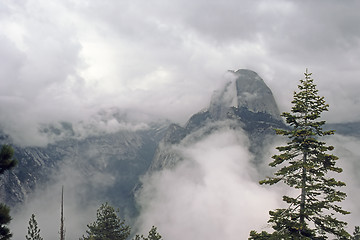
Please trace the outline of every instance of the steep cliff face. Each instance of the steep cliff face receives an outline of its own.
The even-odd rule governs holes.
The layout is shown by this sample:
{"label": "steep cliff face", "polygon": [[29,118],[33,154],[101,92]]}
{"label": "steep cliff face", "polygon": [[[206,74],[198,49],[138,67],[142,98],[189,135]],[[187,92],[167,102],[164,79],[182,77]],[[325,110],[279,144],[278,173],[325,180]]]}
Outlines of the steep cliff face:
{"label": "steep cliff face", "polygon": [[184,127],[176,125],[169,128],[165,135],[167,137],[162,140],[159,145],[150,168],[150,172],[173,166],[182,159],[181,155],[177,154],[176,145],[182,142],[187,142],[194,143],[198,140],[222,128],[227,127],[239,131],[245,130],[250,140],[250,149],[255,155],[255,161],[261,161],[261,156],[262,148],[268,138],[274,135],[274,128],[278,128],[286,126],[281,120],[280,113],[272,93],[268,86],[265,83],[256,73],[250,70],[241,69],[235,72],[231,72],[233,75],[233,81],[229,81],[223,88],[213,94],[208,109],[195,114],[192,116]]}
{"label": "steep cliff face", "polygon": [[245,69],[241,69],[237,71],[229,71],[233,76],[234,80],[227,83],[224,88],[214,93],[210,103],[209,110],[212,117],[216,119],[220,119],[226,117],[229,107],[244,108],[251,112],[258,113],[267,113],[275,119],[280,119],[280,113],[271,90],[257,73],[253,71]]}
{"label": "steep cliff face", "polygon": [[47,177],[51,170],[55,168],[56,160],[50,157],[47,152],[40,148],[22,148],[14,145],[15,157],[18,161],[18,164],[13,170],[5,172],[3,176],[1,176],[0,187],[0,200],[11,206],[15,206],[16,204],[24,202],[27,198],[28,194],[32,192],[39,181],[40,182]]}
{"label": "steep cliff face", "polygon": [[236,88],[238,105],[236,106],[239,108],[246,108],[250,111],[256,113],[266,113],[270,115],[276,119],[280,119],[280,113],[271,90],[265,83],[261,77],[255,72],[250,70],[245,69],[241,69],[233,73],[236,77]]}
{"label": "steep cliff face", "polygon": [[[150,174],[161,169],[175,167],[184,157],[178,147],[195,144],[215,132],[224,129],[246,134],[249,141],[249,149],[255,155],[254,164],[261,162],[264,158],[262,150],[268,140],[274,137],[274,128],[286,127],[280,118],[278,109],[271,91],[261,78],[254,71],[242,69],[231,73],[234,78],[213,94],[208,108],[193,115],[184,126],[166,122],[154,124],[145,129],[135,130],[121,130],[114,133],[107,133],[92,135],[77,140],[74,128],[68,123],[62,123],[57,127],[49,127],[44,130],[44,134],[54,134],[58,136],[65,136],[64,140],[58,141],[45,147],[22,147],[12,144],[11,138],[0,131],[0,144],[11,144],[15,149],[15,156],[19,162],[18,166],[0,177],[0,201],[12,206],[25,203],[37,189],[49,187],[56,181],[62,181],[69,176],[65,173],[70,169],[77,182],[65,181],[78,189],[78,201],[85,203],[89,201],[109,201],[114,203],[123,211],[136,212],[133,192],[139,185],[139,178],[146,173]],[[339,129],[339,133],[359,137],[359,123],[330,125],[330,128]],[[117,120],[124,119],[122,114]]]}
{"label": "steep cliff face", "polygon": [[[76,134],[71,123],[62,123],[58,126],[50,126],[43,129],[44,134],[59,136],[64,136],[65,140],[58,141],[45,147],[22,147],[14,145],[15,155],[20,164],[13,170],[1,176],[0,187],[0,200],[12,206],[26,201],[35,189],[49,184],[49,182],[54,181],[54,177],[63,171],[64,166],[74,170],[85,179],[90,179],[87,183],[82,184],[85,200],[91,193],[95,197],[100,194],[124,206],[128,203],[131,198],[133,189],[136,185],[140,176],[145,173],[148,168],[150,172],[169,167],[175,166],[183,157],[177,153],[176,146],[180,143],[186,141],[191,144],[219,129],[229,127],[235,130],[245,129],[251,141],[251,149],[255,153],[260,149],[265,138],[273,133],[272,128],[282,126],[282,122],[279,119],[279,112],[271,91],[257,74],[250,70],[242,69],[231,73],[234,79],[228,82],[225,86],[214,93],[207,110],[194,114],[183,127],[173,123],[165,130],[168,124],[157,124],[145,130],[124,131],[124,130],[109,134],[100,134],[79,139],[75,138]],[[94,192],[89,186],[94,183],[92,179],[96,172],[104,173],[111,179],[111,183]],[[124,119],[124,114],[118,114],[116,110],[104,113],[101,119],[115,116],[118,121]],[[12,143],[10,138],[0,133],[0,144]]]}
{"label": "steep cliff face", "polygon": [[[40,188],[44,189],[51,186],[57,181],[62,181],[66,184],[70,184],[66,188],[76,188],[78,192],[79,202],[94,201],[112,201],[128,215],[134,214],[135,206],[132,197],[132,192],[140,177],[147,170],[154,155],[155,150],[168,125],[156,125],[144,130],[132,131],[120,131],[115,133],[92,136],[82,139],[69,139],[57,142],[44,147],[20,147],[12,144],[15,150],[15,157],[18,161],[18,166],[1,176],[0,187],[0,201],[13,207],[31,200],[32,194]],[[10,139],[3,135],[0,144],[11,143]]]}

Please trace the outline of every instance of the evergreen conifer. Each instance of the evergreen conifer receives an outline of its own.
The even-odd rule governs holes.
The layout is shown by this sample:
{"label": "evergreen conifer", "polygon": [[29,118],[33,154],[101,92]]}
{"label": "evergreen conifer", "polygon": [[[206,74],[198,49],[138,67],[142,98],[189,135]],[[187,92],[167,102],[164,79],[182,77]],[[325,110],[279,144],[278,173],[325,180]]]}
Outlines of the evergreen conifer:
{"label": "evergreen conifer", "polygon": [[[0,174],[2,174],[7,170],[9,170],[15,166],[16,166],[17,162],[13,157],[14,153],[14,151],[12,147],[8,145],[3,145],[0,151]],[[6,240],[12,238],[12,234],[7,226],[10,222],[11,221],[10,212],[10,208],[5,205],[6,204],[0,203],[0,239],[2,240]]]}
{"label": "evergreen conifer", "polygon": [[157,232],[157,228],[154,226],[152,226],[152,227],[148,234],[148,237],[144,237],[142,234],[141,236],[137,235],[135,237],[133,240],[161,240],[162,238],[162,236]]}
{"label": "evergreen conifer", "polygon": [[355,226],[355,231],[354,229],[353,236],[352,235],[351,240],[360,240],[360,227],[359,226]]}
{"label": "evergreen conifer", "polygon": [[97,218],[95,222],[91,224],[87,225],[88,229],[86,232],[88,236],[84,236],[79,240],[123,240],[127,239],[130,234],[130,226],[126,225],[124,220],[122,220],[118,217],[116,212],[113,207],[106,203],[101,205],[101,206],[97,211]]}
{"label": "evergreen conifer", "polygon": [[36,219],[34,214],[32,214],[30,220],[29,219],[28,234],[24,237],[26,237],[26,240],[43,240],[43,239],[40,235],[40,229],[38,227]]}
{"label": "evergreen conifer", "polygon": [[335,148],[326,144],[320,138],[334,134],[334,130],[326,131],[323,130],[324,121],[319,120],[321,113],[328,110],[328,106],[325,102],[324,97],[320,97],[317,90],[310,73],[306,70],[304,80],[300,80],[299,91],[294,93],[293,104],[291,113],[285,112],[281,115],[286,119],[289,129],[277,129],[276,134],[286,136],[290,139],[286,145],[277,147],[280,153],[271,157],[275,160],[269,164],[272,167],[279,167],[274,177],[269,177],[259,183],[272,185],[281,182],[285,183],[290,187],[299,191],[299,196],[283,196],[283,200],[288,206],[287,208],[270,211],[270,220],[268,221],[272,226],[274,231],[271,235],[265,232],[257,233],[253,230],[250,234],[250,239],[274,239],[270,237],[277,235],[277,239],[328,239],[329,235],[333,235],[338,239],[349,239],[350,235],[343,229],[348,223],[338,220],[335,215],[350,214],[339,206],[337,204],[346,198],[346,194],[338,189],[346,184],[328,175],[332,172],[341,173],[342,169],[336,166],[336,161],[339,158],[329,153]]}

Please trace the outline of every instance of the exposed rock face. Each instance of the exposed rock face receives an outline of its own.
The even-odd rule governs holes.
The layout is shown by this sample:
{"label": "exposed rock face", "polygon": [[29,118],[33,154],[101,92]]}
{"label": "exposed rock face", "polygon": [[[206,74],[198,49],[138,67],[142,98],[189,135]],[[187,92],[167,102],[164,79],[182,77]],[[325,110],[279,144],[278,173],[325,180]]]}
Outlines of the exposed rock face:
{"label": "exposed rock face", "polygon": [[214,118],[223,118],[228,111],[229,107],[245,108],[249,111],[256,113],[266,113],[270,115],[275,119],[280,119],[280,113],[272,93],[270,89],[258,74],[250,70],[245,69],[241,69],[235,72],[233,71],[230,72],[234,75],[235,81],[227,83],[224,89],[214,94],[210,104],[209,111]]}
{"label": "exposed rock face", "polygon": [[238,106],[238,108],[244,107],[251,111],[256,113],[259,112],[270,114],[274,118],[280,119],[280,113],[276,103],[273,95],[270,89],[264,82],[262,78],[256,73],[250,70],[242,69],[234,73],[237,77],[236,83]]}
{"label": "exposed rock face", "polygon": [[69,183],[69,176],[73,177],[78,182],[70,182],[71,186],[64,186],[68,188],[79,188],[79,202],[94,201],[107,201],[116,203],[118,207],[128,215],[132,215],[135,210],[132,191],[139,181],[139,177],[145,173],[150,164],[159,141],[163,136],[164,132],[167,126],[155,126],[146,130],[132,131],[121,131],[114,133],[88,137],[81,140],[71,139],[65,140],[43,147],[23,147],[14,146],[8,138],[3,135],[0,144],[11,144],[15,151],[15,157],[18,161],[18,166],[0,177],[0,201],[12,207],[30,200],[32,193],[38,188],[45,188],[50,186],[60,179]]}
{"label": "exposed rock face", "polygon": [[[58,180],[53,177],[62,172],[64,168],[71,169],[81,178],[81,201],[86,202],[98,198],[102,201],[108,200],[116,204],[121,210],[130,211],[135,211],[133,192],[139,184],[139,178],[148,171],[150,173],[166,168],[173,168],[183,157],[178,150],[178,146],[182,144],[189,145],[193,144],[217,130],[225,128],[240,132],[245,131],[250,141],[250,150],[255,156],[255,163],[262,160],[262,149],[268,138],[272,138],[274,134],[274,128],[286,127],[279,117],[279,111],[271,91],[261,78],[254,71],[242,69],[232,73],[234,78],[221,89],[213,94],[208,109],[194,114],[184,126],[165,123],[154,125],[147,129],[128,131],[120,131],[116,133],[89,136],[81,140],[73,138],[74,132],[71,125],[62,123],[59,128],[50,128],[45,131],[67,136],[66,140],[58,141],[45,147],[25,147],[14,146],[8,136],[0,132],[0,144],[11,144],[15,149],[15,156],[20,164],[14,169],[0,176],[0,201],[12,206],[26,202],[31,194],[38,188],[51,185],[52,181]],[[345,134],[351,134],[358,137],[359,123],[334,126]]]}
{"label": "exposed rock face", "polygon": [[227,83],[223,89],[216,91],[213,95],[208,109],[195,114],[190,118],[185,127],[174,125],[169,128],[159,145],[149,171],[154,171],[168,167],[170,168],[183,158],[176,153],[176,145],[183,141],[191,142],[195,142],[199,139],[222,127],[226,126],[235,130],[245,130],[250,140],[250,149],[256,156],[255,161],[260,161],[261,157],[262,148],[267,138],[274,135],[274,128],[280,128],[285,126],[280,117],[280,113],[271,91],[262,79],[254,72],[250,70],[242,69],[232,73],[234,76],[234,80]]}
{"label": "exposed rock face", "polygon": [[[223,88],[214,93],[209,106],[207,110],[194,114],[183,127],[176,124],[154,126],[149,129],[134,131],[120,131],[116,133],[87,137],[81,140],[73,139],[74,133],[70,124],[62,124],[60,128],[48,128],[47,133],[65,134],[69,138],[44,147],[22,147],[14,146],[19,165],[13,170],[0,177],[0,200],[11,206],[25,202],[36,188],[51,184],[55,176],[66,168],[72,169],[84,180],[81,184],[83,201],[101,196],[101,198],[114,202],[122,209],[134,209],[133,191],[139,182],[139,177],[147,171],[151,172],[166,168],[174,167],[183,158],[176,149],[177,145],[185,142],[190,145],[215,131],[225,127],[241,131],[245,130],[251,142],[250,147],[251,151],[258,155],[266,138],[273,135],[273,127],[282,127],[283,123],[279,119],[279,112],[271,91],[260,77],[253,71],[242,69],[232,73],[234,77],[233,81],[228,82]],[[96,177],[100,173],[109,183],[95,189]],[[10,139],[1,133],[0,144],[11,143]]]}
{"label": "exposed rock face", "polygon": [[40,179],[48,178],[51,169],[55,168],[56,162],[47,153],[47,152],[39,148],[21,148],[14,145],[15,157],[18,161],[18,165],[13,170],[5,172],[0,181],[0,200],[11,206],[24,202],[27,198],[28,194],[33,191],[37,183],[41,181]]}

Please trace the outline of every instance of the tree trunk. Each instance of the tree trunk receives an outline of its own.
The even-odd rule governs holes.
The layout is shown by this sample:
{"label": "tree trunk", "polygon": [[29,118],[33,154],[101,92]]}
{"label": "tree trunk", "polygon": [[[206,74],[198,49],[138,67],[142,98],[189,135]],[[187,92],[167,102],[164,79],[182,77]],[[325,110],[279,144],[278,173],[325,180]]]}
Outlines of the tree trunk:
{"label": "tree trunk", "polygon": [[306,188],[305,190],[306,184],[306,178],[307,172],[306,174],[306,169],[305,165],[307,161],[307,154],[305,151],[303,154],[303,160],[302,175],[301,194],[300,211],[300,224],[303,225],[305,224],[305,208],[306,192]]}
{"label": "tree trunk", "polygon": [[63,194],[64,186],[62,186],[61,202],[61,221],[60,225],[61,223],[60,228],[60,240],[65,240],[65,236],[64,223],[63,208]]}

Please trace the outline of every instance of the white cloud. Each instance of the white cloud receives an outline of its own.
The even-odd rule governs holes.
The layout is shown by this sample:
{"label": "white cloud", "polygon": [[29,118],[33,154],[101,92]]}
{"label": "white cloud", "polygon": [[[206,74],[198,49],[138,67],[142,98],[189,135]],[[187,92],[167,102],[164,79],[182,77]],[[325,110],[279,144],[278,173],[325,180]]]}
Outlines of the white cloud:
{"label": "white cloud", "polygon": [[114,177],[109,174],[101,173],[90,168],[80,172],[76,165],[72,163],[73,159],[68,159],[61,167],[61,172],[54,172],[50,181],[38,188],[30,195],[25,204],[11,210],[11,215],[13,219],[10,224],[9,227],[13,233],[13,239],[18,240],[23,239],[27,233],[28,224],[31,214],[35,214],[40,230],[40,235],[45,239],[56,239],[59,235],[60,223],[61,190],[64,185],[64,223],[66,232],[65,234],[67,239],[77,239],[86,233],[86,226],[96,220],[96,211],[99,207],[101,203],[100,197],[94,194],[93,189],[102,189],[112,185],[114,181]]}
{"label": "white cloud", "polygon": [[360,156],[359,152],[357,150],[360,143],[359,138],[347,137],[335,134],[337,135],[331,137],[328,142],[335,147],[334,154],[339,157],[338,163],[337,164],[343,169],[342,173],[336,176],[336,179],[346,182],[346,186],[342,189],[347,195],[347,197],[341,205],[346,210],[351,212],[351,214],[340,217],[348,223],[348,231],[352,233],[355,227],[360,225],[359,221],[360,213],[359,205],[360,197],[359,190],[360,192],[360,176],[358,170],[360,166],[359,160]]}
{"label": "white cloud", "polygon": [[[270,6],[267,1],[231,0],[225,3],[205,0],[185,1],[160,1],[128,0],[121,1],[23,0],[22,1],[0,1],[0,126],[13,137],[16,143],[27,145],[43,145],[56,139],[38,133],[40,128],[49,124],[59,126],[63,122],[71,122],[78,137],[128,128],[135,129],[144,128],[151,118],[164,117],[183,124],[191,115],[208,106],[212,92],[223,84],[228,69],[248,68],[258,72],[271,89],[282,111],[289,111],[292,94],[307,67],[312,72],[321,94],[331,106],[325,120],[332,122],[360,121],[359,103],[360,71],[358,66],[360,53],[359,1],[272,1]],[[147,179],[142,197],[150,202],[143,203],[144,211],[141,220],[143,231],[148,231],[154,223],[163,235],[175,240],[180,226],[185,233],[210,238],[230,239],[234,236],[247,236],[249,229],[261,230],[262,224],[268,219],[267,210],[275,207],[279,199],[274,194],[258,186],[247,171],[254,171],[249,163],[251,156],[243,145],[244,139],[230,132],[216,134],[192,147],[181,148],[186,160],[174,169],[161,172]],[[111,115],[104,119],[102,109],[136,110],[128,121],[122,121]],[[358,185],[354,179],[357,173],[351,172],[348,179],[351,199],[347,202],[350,207],[356,207]],[[344,158],[356,165],[356,141],[346,140],[349,154]],[[269,206],[256,202],[267,198]],[[228,222],[226,227],[217,226],[219,221]],[[249,207],[258,212],[254,215],[248,212]],[[39,216],[39,223],[48,223]],[[222,161],[223,165],[217,168],[217,161]],[[354,219],[360,215],[354,209]],[[345,165],[348,172],[355,169]],[[54,202],[48,209],[58,207]],[[79,206],[68,207],[75,210]],[[201,223],[199,227],[194,229],[197,223]],[[133,122],[136,117],[142,120]]]}
{"label": "white cloud", "polygon": [[[180,1],[147,3],[143,1],[109,1],[105,2],[77,1],[58,1],[28,0],[21,3],[2,2],[0,25],[2,29],[0,56],[1,99],[17,99],[25,104],[17,105],[11,101],[0,101],[0,108],[3,113],[0,120],[4,128],[15,127],[8,133],[17,134],[14,129],[24,132],[27,128],[32,133],[36,132],[39,123],[85,119],[103,107],[133,108],[183,123],[190,115],[207,106],[212,92],[218,86],[223,74],[229,69],[248,68],[258,72],[272,89],[282,111],[288,110],[291,95],[307,66],[315,75],[315,80],[332,107],[329,115],[330,121],[351,121],[360,119],[357,109],[359,81],[358,59],[360,32],[356,25],[360,17],[356,10],[358,2],[300,2],[279,0],[271,3],[271,9],[266,1],[230,1],[226,4],[199,0],[188,3]],[[10,111],[14,106],[17,111]]]}
{"label": "white cloud", "polygon": [[250,230],[268,229],[267,222],[269,210],[277,206],[278,198],[277,194],[259,185],[256,180],[259,175],[251,163],[252,155],[248,152],[246,135],[228,129],[219,131],[190,146],[182,145],[178,146],[178,150],[184,159],[172,169],[165,169],[143,179],[143,188],[138,198],[141,209],[141,214],[138,221],[141,231],[145,233],[153,225],[157,226],[163,237],[167,239],[240,239],[248,238]]}

